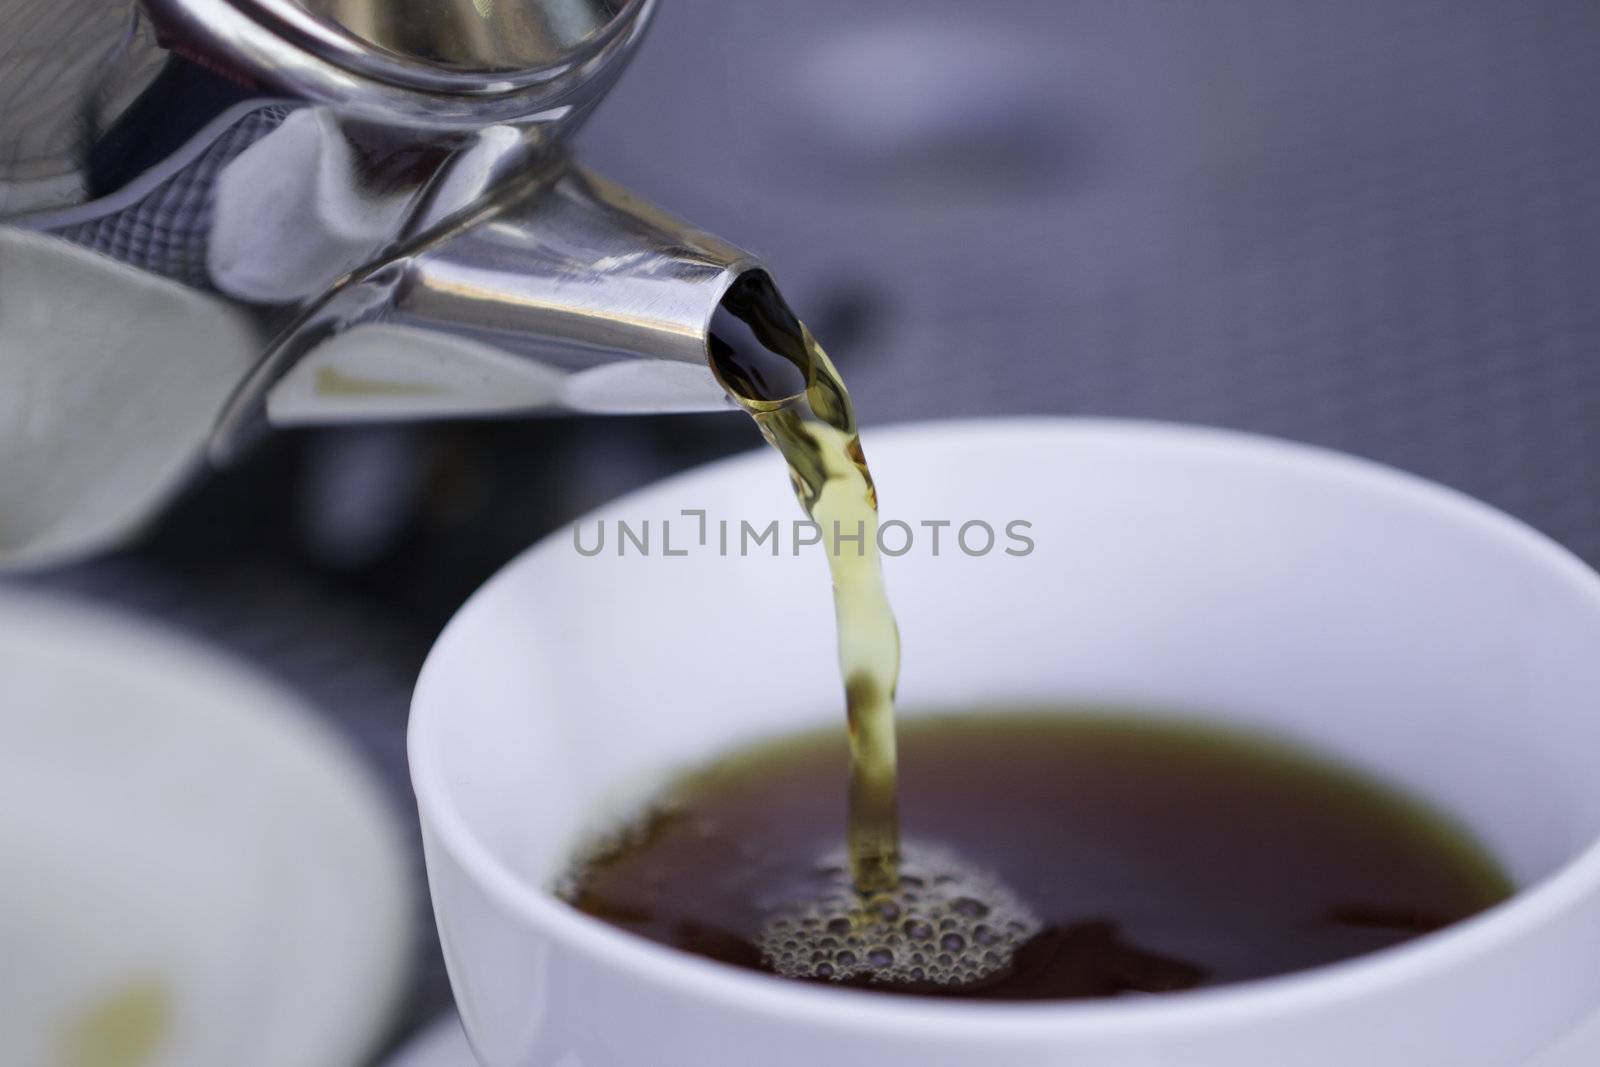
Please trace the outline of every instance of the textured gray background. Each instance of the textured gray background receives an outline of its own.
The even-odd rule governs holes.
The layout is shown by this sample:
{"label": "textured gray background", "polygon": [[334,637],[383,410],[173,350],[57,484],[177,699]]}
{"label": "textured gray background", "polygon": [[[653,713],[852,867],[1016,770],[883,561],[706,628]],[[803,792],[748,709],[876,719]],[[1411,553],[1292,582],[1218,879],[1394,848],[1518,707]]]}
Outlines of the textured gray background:
{"label": "textured gray background", "polygon": [[[969,1],[791,0],[787,3],[669,0],[640,57],[581,137],[589,163],[761,255],[847,375],[867,429],[891,420],[980,413],[1059,412],[1145,416],[1226,425],[1335,446],[1433,477],[1497,504],[1600,563],[1600,5],[1591,0],[1219,0]],[[201,484],[140,545],[45,582],[144,610],[232,647],[300,686],[345,727],[409,812],[401,741],[410,682],[430,639],[460,600],[518,548],[602,499],[684,465],[757,443],[752,430],[732,416],[282,434],[244,463]],[[418,912],[424,966],[406,1019],[418,1022],[448,998],[426,914]]]}
{"label": "textured gray background", "polygon": [[[1593,558],[1600,544],[1600,10],[1595,2],[1120,0],[1044,3],[686,3],[679,0],[586,135],[590,161],[768,258],[803,316],[861,297],[873,302],[872,331],[840,352],[867,420],[1020,410],[1114,413],[1219,423],[1325,443],[1383,459],[1454,484],[1523,516]],[[847,111],[844,88],[807,82],[853,24],[886,43],[922,35],[927,64],[912,74],[853,72],[857,103],[891,128],[895,112],[948,109],[886,159],[825,121]]]}

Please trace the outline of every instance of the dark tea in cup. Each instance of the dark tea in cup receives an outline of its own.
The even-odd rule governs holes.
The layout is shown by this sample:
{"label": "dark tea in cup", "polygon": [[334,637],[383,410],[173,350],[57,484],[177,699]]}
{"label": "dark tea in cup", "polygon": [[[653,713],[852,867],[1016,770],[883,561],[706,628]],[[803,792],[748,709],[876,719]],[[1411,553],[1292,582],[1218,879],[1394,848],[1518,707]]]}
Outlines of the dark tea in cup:
{"label": "dark tea in cup", "polygon": [[1506,898],[1513,889],[1496,861],[1445,816],[1400,791],[1299,749],[1251,734],[1172,720],[1054,710],[907,719],[900,724],[900,803],[903,825],[899,886],[876,894],[857,892],[844,851],[846,741],[835,732],[792,737],[749,748],[682,775],[636,819],[586,846],[563,891],[578,909],[624,930],[724,963],[814,981],[896,992],[1012,1000],[1035,1000],[1165,992],[1284,974],[1402,943],[1480,912]]}

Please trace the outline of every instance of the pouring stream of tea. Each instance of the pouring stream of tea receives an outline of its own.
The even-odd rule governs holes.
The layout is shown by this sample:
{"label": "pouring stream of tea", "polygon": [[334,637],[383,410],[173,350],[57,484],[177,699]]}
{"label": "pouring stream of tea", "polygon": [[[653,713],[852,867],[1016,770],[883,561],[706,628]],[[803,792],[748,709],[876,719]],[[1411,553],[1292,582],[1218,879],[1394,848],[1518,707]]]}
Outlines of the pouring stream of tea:
{"label": "pouring stream of tea", "polygon": [[899,842],[894,705],[900,654],[898,629],[885,592],[877,542],[878,520],[876,490],[860,445],[850,396],[832,363],[763,272],[743,275],[724,297],[713,319],[710,340],[712,364],[723,385],[756,422],[766,440],[785,457],[798,501],[820,530],[833,581],[840,666],[845,688],[851,756],[848,843],[854,885],[863,895],[892,890],[898,885]]}

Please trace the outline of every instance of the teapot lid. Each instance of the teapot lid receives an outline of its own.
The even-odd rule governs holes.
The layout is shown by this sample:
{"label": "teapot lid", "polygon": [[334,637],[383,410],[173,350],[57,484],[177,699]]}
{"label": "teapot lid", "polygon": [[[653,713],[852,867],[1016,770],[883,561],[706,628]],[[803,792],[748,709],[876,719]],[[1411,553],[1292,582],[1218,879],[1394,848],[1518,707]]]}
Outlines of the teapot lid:
{"label": "teapot lid", "polygon": [[348,116],[401,127],[464,130],[558,118],[557,110],[581,111],[607,88],[652,14],[658,0],[442,0],[422,6],[402,0],[144,0],[165,44],[235,78],[255,81],[289,97],[330,105]]}

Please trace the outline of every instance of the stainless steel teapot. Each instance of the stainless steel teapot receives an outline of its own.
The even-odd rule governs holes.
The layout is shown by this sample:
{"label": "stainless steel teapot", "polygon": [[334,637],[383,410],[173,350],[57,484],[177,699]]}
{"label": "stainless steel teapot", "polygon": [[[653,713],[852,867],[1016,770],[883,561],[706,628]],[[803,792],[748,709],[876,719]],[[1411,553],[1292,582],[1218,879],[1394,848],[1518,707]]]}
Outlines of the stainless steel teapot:
{"label": "stainless steel teapot", "polygon": [[[565,145],[636,48],[657,0],[63,0],[0,0],[0,563],[50,561],[100,548],[142,521],[194,460],[226,461],[265,426],[371,419],[471,416],[546,410],[657,412],[727,406],[707,359],[707,326],[726,289],[742,275],[769,284],[759,262],[572,163]],[[170,439],[153,474],[130,474],[123,442],[96,442],[130,427]],[[67,514],[98,492],[126,501],[95,504],[91,523]],[[166,391],[139,392],[159,361]],[[141,395],[171,402],[140,421]],[[78,445],[91,454],[55,463]],[[45,519],[30,514],[48,496]]]}

